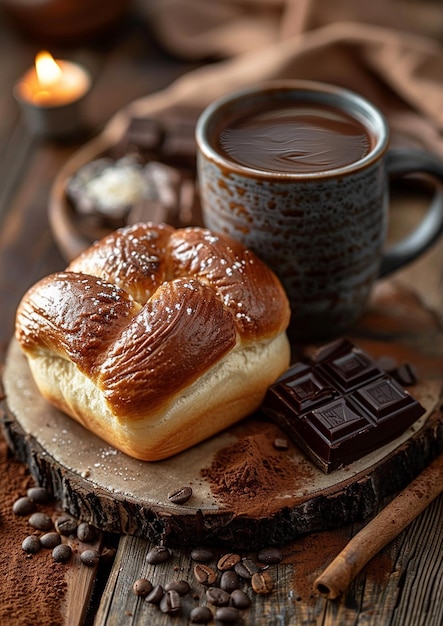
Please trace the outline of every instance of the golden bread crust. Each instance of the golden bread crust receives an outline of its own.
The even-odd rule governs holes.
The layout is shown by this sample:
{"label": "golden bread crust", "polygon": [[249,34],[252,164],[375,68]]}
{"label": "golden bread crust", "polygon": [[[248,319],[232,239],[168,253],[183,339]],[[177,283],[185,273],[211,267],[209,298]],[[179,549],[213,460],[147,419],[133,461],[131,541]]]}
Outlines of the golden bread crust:
{"label": "golden bread crust", "polygon": [[93,245],[68,266],[67,270],[42,279],[25,294],[17,310],[16,336],[29,361],[36,383],[44,397],[114,446],[137,458],[155,460],[178,452],[219,431],[257,409],[267,388],[289,365],[289,346],[285,333],[289,320],[289,306],[281,284],[272,272],[253,254],[233,240],[201,228],[175,229],[167,225],[139,224],[116,231]]}

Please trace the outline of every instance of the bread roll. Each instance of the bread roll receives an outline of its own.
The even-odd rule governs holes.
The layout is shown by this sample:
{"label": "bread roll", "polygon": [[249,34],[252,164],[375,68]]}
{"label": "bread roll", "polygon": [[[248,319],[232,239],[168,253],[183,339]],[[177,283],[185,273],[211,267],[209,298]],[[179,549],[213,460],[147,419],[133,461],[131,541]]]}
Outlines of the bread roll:
{"label": "bread roll", "polygon": [[139,224],[116,231],[93,245],[72,262],[65,271],[48,276],[29,289],[19,305],[16,318],[16,336],[28,360],[35,382],[44,397],[108,443],[135,458],[152,461],[169,457],[224,429],[257,409],[267,388],[289,366],[290,350],[285,331],[290,317],[288,301],[279,280],[256,256],[234,240],[201,228],[175,229],[168,225]]}

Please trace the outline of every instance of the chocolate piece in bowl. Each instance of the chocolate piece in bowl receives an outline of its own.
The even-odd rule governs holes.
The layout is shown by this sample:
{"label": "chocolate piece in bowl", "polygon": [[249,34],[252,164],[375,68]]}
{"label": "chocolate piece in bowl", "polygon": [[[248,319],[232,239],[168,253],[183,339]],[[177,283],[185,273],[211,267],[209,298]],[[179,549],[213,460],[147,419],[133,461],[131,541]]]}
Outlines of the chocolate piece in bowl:
{"label": "chocolate piece in bowl", "polygon": [[141,118],[133,117],[130,120],[125,134],[121,141],[120,145],[116,149],[120,149],[124,154],[134,150],[142,153],[146,153],[150,156],[158,151],[164,139],[165,132],[161,124],[156,120],[148,118]]}
{"label": "chocolate piece in bowl", "polygon": [[180,106],[175,106],[172,110],[164,111],[156,117],[131,117],[125,132],[118,143],[114,146],[113,154],[119,157],[135,151],[146,161],[157,159],[162,162],[195,172],[196,147],[195,136],[196,115],[195,110]]}
{"label": "chocolate piece in bowl", "polygon": [[309,363],[296,363],[269,388],[262,405],[263,412],[281,427],[326,474],[359,459],[399,436],[426,412],[424,407],[389,374],[378,367],[376,363],[369,355],[347,340],[339,340],[320,349]]}

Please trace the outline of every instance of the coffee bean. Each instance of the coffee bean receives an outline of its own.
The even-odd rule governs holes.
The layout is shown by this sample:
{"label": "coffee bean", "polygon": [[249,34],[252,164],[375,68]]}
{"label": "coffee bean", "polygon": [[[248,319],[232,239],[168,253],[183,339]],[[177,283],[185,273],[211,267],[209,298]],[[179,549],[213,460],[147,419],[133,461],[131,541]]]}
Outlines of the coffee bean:
{"label": "coffee bean", "polygon": [[209,587],[206,592],[206,598],[209,603],[215,606],[228,606],[230,599],[230,594],[226,591],[218,587]]}
{"label": "coffee bean", "polygon": [[30,525],[34,528],[38,530],[45,531],[50,531],[53,527],[53,523],[50,517],[42,512],[37,512],[32,514],[28,521]]}
{"label": "coffee bean", "polygon": [[252,559],[246,557],[241,559],[243,560],[241,561],[243,565],[248,571],[251,575],[259,571],[259,567],[258,566]]}
{"label": "coffee bean", "polygon": [[166,584],[164,588],[165,591],[174,590],[182,596],[187,594],[190,590],[190,586],[188,582],[184,580],[178,580],[174,581],[171,581]]}
{"label": "coffee bean", "polygon": [[217,564],[218,570],[225,571],[231,569],[238,563],[242,560],[239,554],[233,553],[227,553],[220,558]]}
{"label": "coffee bean", "polygon": [[116,548],[112,546],[106,546],[102,549],[100,559],[103,564],[107,565],[111,565],[113,562],[115,558],[116,552]]}
{"label": "coffee bean", "polygon": [[151,604],[153,604],[158,605],[162,599],[164,595],[164,590],[162,586],[160,585],[155,585],[145,598],[145,601]]}
{"label": "coffee bean", "polygon": [[151,564],[155,565],[156,564],[162,563],[166,561],[170,558],[171,554],[170,550],[163,546],[154,546],[148,553],[146,557],[146,561]]}
{"label": "coffee bean", "polygon": [[216,581],[217,575],[215,571],[207,565],[203,564],[198,564],[194,566],[194,574],[197,581],[204,585],[212,585]]}
{"label": "coffee bean", "polygon": [[24,496],[17,499],[13,504],[12,511],[13,509],[14,514],[21,516],[28,515],[34,512],[36,508],[35,502],[28,497]]}
{"label": "coffee bean", "polygon": [[50,498],[50,495],[46,489],[42,487],[32,487],[27,490],[27,496],[32,500],[37,503],[42,504],[49,502]]}
{"label": "coffee bean", "polygon": [[144,578],[140,578],[133,583],[133,590],[134,594],[141,597],[145,597],[152,591],[153,587],[150,581]]}
{"label": "coffee bean", "polygon": [[258,566],[249,558],[244,558],[234,566],[234,571],[242,578],[247,580],[251,579],[252,575],[258,572],[259,570]]}
{"label": "coffee bean", "polygon": [[412,365],[408,364],[404,364],[399,366],[391,372],[392,377],[404,387],[411,386],[416,384],[418,379],[416,370]]}
{"label": "coffee bean", "polygon": [[251,574],[249,572],[241,562],[234,566],[234,571],[243,579],[248,580],[251,578]]}
{"label": "coffee bean", "polygon": [[235,589],[231,594],[231,602],[234,607],[241,610],[245,610],[251,606],[251,600],[248,595],[244,591],[240,589]]}
{"label": "coffee bean", "polygon": [[97,530],[92,526],[85,522],[83,522],[78,525],[77,530],[77,538],[81,541],[85,543],[90,543],[94,542],[97,538]]}
{"label": "coffee bean", "polygon": [[40,537],[41,546],[47,549],[52,549],[61,543],[61,536],[56,532],[52,531],[46,533]]}
{"label": "coffee bean", "polygon": [[235,623],[239,618],[239,614],[238,610],[234,607],[218,607],[215,613],[215,619],[222,623]]}
{"label": "coffee bean", "polygon": [[190,555],[192,560],[199,562],[205,563],[211,561],[215,555],[211,549],[203,547],[199,547],[192,550]]}
{"label": "coffee bean", "polygon": [[55,523],[56,528],[59,533],[66,536],[71,535],[75,535],[78,525],[78,521],[70,516],[64,515],[58,518]]}
{"label": "coffee bean", "polygon": [[172,502],[176,504],[183,504],[187,502],[191,497],[193,492],[191,487],[187,486],[183,486],[168,493],[168,499]]}
{"label": "coffee bean", "polygon": [[40,549],[41,545],[40,541],[38,537],[34,535],[30,535],[23,540],[22,545],[22,550],[28,553],[29,554],[33,554],[37,553]]}
{"label": "coffee bean", "polygon": [[274,584],[272,578],[268,572],[259,572],[252,575],[251,584],[254,591],[255,592],[262,595],[269,594],[273,589]]}
{"label": "coffee bean", "polygon": [[100,556],[98,552],[95,550],[89,549],[83,551],[80,556],[80,559],[82,563],[90,567],[94,566],[99,562]]}
{"label": "coffee bean", "polygon": [[190,619],[192,623],[205,624],[211,621],[213,616],[211,610],[207,607],[203,606],[199,606],[193,608],[190,613]]}
{"label": "coffee bean", "polygon": [[163,596],[161,600],[159,605],[160,609],[163,613],[172,614],[178,613],[181,608],[181,602],[180,595],[174,590],[168,590]]}
{"label": "coffee bean", "polygon": [[260,550],[257,556],[259,562],[267,564],[276,564],[282,562],[283,556],[280,550],[276,548],[271,547]]}
{"label": "coffee bean", "polygon": [[238,574],[231,570],[223,572],[220,581],[220,588],[228,592],[232,592],[240,586]]}
{"label": "coffee bean", "polygon": [[52,554],[54,561],[59,562],[67,562],[71,558],[72,554],[72,550],[70,546],[66,544],[60,544],[53,549]]}

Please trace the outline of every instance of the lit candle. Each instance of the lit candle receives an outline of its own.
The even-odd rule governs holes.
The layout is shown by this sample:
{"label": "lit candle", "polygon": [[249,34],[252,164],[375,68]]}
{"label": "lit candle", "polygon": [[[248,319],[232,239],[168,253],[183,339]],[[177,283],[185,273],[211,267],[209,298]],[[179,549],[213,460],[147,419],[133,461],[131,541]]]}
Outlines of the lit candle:
{"label": "lit candle", "polygon": [[80,65],[69,61],[61,60],[55,60],[49,52],[44,51],[37,54],[34,67],[28,70],[22,78],[16,83],[14,92],[17,100],[22,108],[29,125],[34,132],[41,135],[59,137],[69,135],[81,129],[83,122],[79,106],[90,89],[91,81],[89,73]]}

